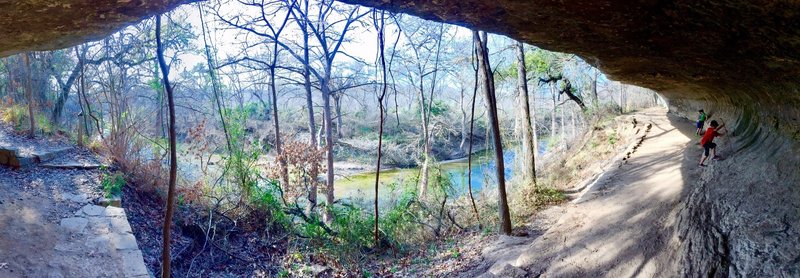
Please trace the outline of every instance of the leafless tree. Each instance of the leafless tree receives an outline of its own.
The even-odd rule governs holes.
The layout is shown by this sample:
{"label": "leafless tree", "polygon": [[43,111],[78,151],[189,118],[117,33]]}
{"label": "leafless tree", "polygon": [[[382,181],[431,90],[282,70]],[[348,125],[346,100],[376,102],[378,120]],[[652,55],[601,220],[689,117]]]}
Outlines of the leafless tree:
{"label": "leafless tree", "polygon": [[520,107],[518,107],[522,112],[523,131],[522,135],[522,175],[525,180],[529,180],[536,184],[536,178],[535,159],[537,146],[535,134],[535,118],[531,113],[529,96],[527,82],[527,71],[525,63],[525,57],[524,48],[522,42],[517,41],[515,44],[515,49],[517,61],[517,84]]}
{"label": "leafless tree", "polygon": [[512,227],[505,185],[505,178],[502,139],[497,111],[497,103],[495,91],[494,79],[489,60],[489,51],[487,47],[487,36],[484,31],[482,37],[478,31],[473,30],[473,36],[475,44],[477,48],[477,58],[480,71],[480,78],[487,105],[495,155],[498,193],[498,202],[500,221],[500,229],[503,234],[509,235],[512,231]]}
{"label": "leafless tree", "polygon": [[170,234],[174,208],[175,192],[177,177],[177,163],[175,121],[175,107],[173,93],[173,89],[169,81],[169,70],[163,53],[164,51],[161,39],[161,17],[159,14],[156,18],[156,31],[157,55],[158,63],[162,73],[163,80],[163,84],[167,93],[168,108],[169,114],[169,151],[170,155],[169,176],[167,201],[163,227],[162,247],[162,270],[161,277],[166,278],[170,277],[170,264],[171,260],[170,251],[170,243],[171,239]]}
{"label": "leafless tree", "polygon": [[434,26],[425,21],[417,20],[417,22],[406,23],[412,27],[407,28],[404,32],[411,56],[404,59],[405,73],[410,85],[414,86],[418,97],[422,128],[423,160],[421,168],[418,191],[420,196],[424,196],[428,188],[429,178],[429,170],[431,162],[431,147],[432,143],[431,128],[431,109],[434,104],[434,96],[439,68],[443,36],[445,32],[444,24],[440,23]]}

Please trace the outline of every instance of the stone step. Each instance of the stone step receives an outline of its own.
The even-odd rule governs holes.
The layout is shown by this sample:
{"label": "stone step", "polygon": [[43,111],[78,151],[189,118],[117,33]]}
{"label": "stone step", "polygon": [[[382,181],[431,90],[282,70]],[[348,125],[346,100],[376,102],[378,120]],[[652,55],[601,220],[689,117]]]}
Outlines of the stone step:
{"label": "stone step", "polygon": [[56,149],[49,151],[37,151],[33,152],[33,157],[39,158],[38,159],[37,163],[42,163],[50,161],[56,158],[65,154],[74,148],[70,147],[65,147],[63,148]]}
{"label": "stone step", "polygon": [[44,163],[39,165],[39,167],[55,169],[70,169],[87,170],[98,169],[104,166],[103,164],[90,163],[70,162],[68,163],[58,164],[48,163]]}
{"label": "stone step", "polygon": [[11,147],[0,147],[0,165],[3,165],[17,168],[30,166],[52,160],[72,150],[72,147],[66,147],[48,151],[35,151],[28,155],[21,155],[18,149]]}

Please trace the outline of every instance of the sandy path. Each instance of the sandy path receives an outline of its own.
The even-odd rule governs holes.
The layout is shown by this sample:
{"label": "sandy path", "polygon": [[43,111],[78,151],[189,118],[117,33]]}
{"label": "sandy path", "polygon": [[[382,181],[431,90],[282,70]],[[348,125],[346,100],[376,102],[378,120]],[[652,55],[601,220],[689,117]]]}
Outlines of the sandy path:
{"label": "sandy path", "polygon": [[642,125],[653,124],[642,144],[623,165],[610,171],[575,202],[565,206],[564,213],[551,228],[527,247],[517,259],[507,262],[526,270],[528,275],[547,277],[633,277],[675,276],[673,263],[677,246],[672,236],[675,223],[675,210],[686,190],[686,185],[700,173],[696,168],[696,151],[686,152],[687,148],[694,148],[693,128],[690,122],[667,114],[665,109],[652,109],[634,114],[636,118]]}

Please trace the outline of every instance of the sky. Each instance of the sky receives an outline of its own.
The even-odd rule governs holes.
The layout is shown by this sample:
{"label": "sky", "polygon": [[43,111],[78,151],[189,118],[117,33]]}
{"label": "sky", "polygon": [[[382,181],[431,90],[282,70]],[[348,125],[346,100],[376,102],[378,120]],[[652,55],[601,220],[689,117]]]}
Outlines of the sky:
{"label": "sky", "polygon": [[[229,25],[219,20],[208,7],[204,6],[203,11],[208,33],[212,43],[218,50],[217,55],[218,63],[235,56],[239,53],[241,48],[240,44],[244,41],[255,41],[255,36],[244,34],[239,30],[231,30]],[[372,14],[370,13],[363,18],[371,24],[364,26],[358,26],[347,33],[348,41],[343,42],[342,47],[343,51],[350,55],[369,63],[375,62],[378,56],[377,32],[372,25]],[[182,6],[173,12],[177,16],[186,16],[187,20],[192,26],[197,35],[193,44],[202,50],[203,40],[201,29],[201,19],[197,3]],[[390,23],[387,18],[385,34],[386,48],[390,48],[396,37],[398,31],[395,25]],[[182,58],[185,68],[190,69],[197,64],[205,63],[205,57],[201,55],[187,55]],[[241,5],[221,4],[220,12],[231,15],[245,12]],[[452,31],[458,39],[467,39],[471,34],[470,30],[462,27],[453,25]],[[281,37],[300,37],[300,32],[291,25]],[[341,63],[346,63],[354,61],[346,55],[337,55],[336,62]],[[509,41],[505,37],[493,36],[490,44],[495,37],[503,41]],[[401,44],[406,40],[402,35],[398,43]],[[361,7],[359,12],[368,12],[367,8]]]}

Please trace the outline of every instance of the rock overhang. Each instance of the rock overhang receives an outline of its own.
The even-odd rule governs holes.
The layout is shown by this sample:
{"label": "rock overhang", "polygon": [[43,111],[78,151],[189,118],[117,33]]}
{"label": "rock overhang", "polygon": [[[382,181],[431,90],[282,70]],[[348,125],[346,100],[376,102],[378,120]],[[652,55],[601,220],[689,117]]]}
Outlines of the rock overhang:
{"label": "rock overhang", "polygon": [[446,22],[508,36],[550,50],[577,54],[600,69],[612,79],[658,90],[670,103],[670,109],[687,117],[701,108],[734,121],[741,130],[767,128],[800,142],[800,34],[800,2],[790,1],[680,0],[676,1],[568,0],[553,1],[483,0],[446,0],[426,1],[404,0],[337,0],[343,2],[416,15],[427,19]]}
{"label": "rock overhang", "polygon": [[62,0],[58,1],[40,0],[0,0],[0,58],[29,50],[50,50],[68,47],[88,41],[100,39],[124,27],[156,14],[167,11],[183,3],[190,2],[186,0],[111,0],[107,1],[87,0]]}

